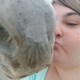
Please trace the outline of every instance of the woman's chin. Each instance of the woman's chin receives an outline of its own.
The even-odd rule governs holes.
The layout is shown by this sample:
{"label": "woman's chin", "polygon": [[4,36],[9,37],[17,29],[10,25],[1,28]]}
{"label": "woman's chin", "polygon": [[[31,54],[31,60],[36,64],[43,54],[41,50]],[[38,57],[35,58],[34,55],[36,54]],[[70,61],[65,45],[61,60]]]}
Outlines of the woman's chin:
{"label": "woman's chin", "polygon": [[57,59],[60,55],[60,53],[58,51],[54,50],[54,52],[53,59]]}
{"label": "woman's chin", "polygon": [[62,59],[63,55],[56,50],[54,50],[54,53],[52,63],[60,63],[61,62],[63,58]]}

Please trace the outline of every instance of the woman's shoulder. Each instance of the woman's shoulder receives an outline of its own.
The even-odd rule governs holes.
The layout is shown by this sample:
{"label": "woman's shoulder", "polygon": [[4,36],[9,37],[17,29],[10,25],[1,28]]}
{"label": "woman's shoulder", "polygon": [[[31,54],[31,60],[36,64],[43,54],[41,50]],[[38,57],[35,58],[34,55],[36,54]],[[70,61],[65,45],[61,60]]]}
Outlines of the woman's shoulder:
{"label": "woman's shoulder", "polygon": [[48,67],[42,70],[37,73],[35,73],[29,76],[22,79],[20,80],[44,80],[48,69]]}

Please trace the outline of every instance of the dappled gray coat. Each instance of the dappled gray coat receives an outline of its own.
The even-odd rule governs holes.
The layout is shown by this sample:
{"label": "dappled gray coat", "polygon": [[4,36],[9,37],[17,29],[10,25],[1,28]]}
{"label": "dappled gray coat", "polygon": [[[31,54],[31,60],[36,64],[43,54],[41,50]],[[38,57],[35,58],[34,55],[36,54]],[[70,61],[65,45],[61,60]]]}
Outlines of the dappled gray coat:
{"label": "dappled gray coat", "polygon": [[[5,74],[9,77],[16,79],[24,77],[39,71],[40,70],[50,65],[53,56],[52,51],[54,50],[52,50],[54,42],[54,34],[53,34],[55,23],[55,13],[51,4],[49,0],[0,0],[0,25],[1,23],[0,30],[0,68],[2,72],[0,74],[1,77],[0,78],[5,78],[4,75]],[[4,80],[5,79],[0,79],[0,80]],[[8,80],[7,77],[6,80]],[[2,73],[3,72],[5,73]]]}

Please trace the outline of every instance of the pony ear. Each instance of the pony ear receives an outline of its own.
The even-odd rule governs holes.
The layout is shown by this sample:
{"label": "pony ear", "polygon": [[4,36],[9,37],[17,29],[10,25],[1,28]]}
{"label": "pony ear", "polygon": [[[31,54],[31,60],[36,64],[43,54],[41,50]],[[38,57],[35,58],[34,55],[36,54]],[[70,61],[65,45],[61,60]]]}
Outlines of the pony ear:
{"label": "pony ear", "polygon": [[52,58],[53,56],[52,51],[52,47],[54,40],[54,35],[53,33],[55,25],[55,21],[56,19],[54,10],[50,2],[51,1],[45,0],[1,0],[0,3],[0,24],[1,22],[0,31],[0,67],[3,72],[7,75],[12,78],[19,78],[30,75],[43,69],[51,64]]}

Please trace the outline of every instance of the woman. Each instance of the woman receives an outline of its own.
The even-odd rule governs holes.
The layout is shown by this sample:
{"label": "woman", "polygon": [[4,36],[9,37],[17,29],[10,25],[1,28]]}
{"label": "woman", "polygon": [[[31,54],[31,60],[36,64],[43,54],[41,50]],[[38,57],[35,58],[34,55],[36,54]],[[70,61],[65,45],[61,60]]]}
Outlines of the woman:
{"label": "woman", "polygon": [[30,76],[23,79],[21,80],[80,80],[80,0],[56,0],[52,2],[53,4],[53,6],[56,12],[56,26],[54,34],[55,34],[55,38],[54,53],[52,64],[51,63],[50,67],[43,70]]}

